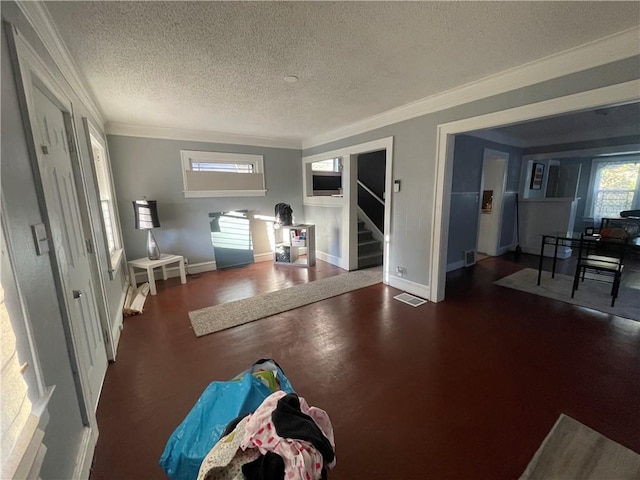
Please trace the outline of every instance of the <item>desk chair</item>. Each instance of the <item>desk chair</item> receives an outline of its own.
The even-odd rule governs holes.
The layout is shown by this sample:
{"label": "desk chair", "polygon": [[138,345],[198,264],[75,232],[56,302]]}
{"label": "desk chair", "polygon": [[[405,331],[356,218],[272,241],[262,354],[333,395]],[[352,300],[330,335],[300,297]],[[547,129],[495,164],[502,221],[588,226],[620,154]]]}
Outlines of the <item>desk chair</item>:
{"label": "desk chair", "polygon": [[[608,239],[600,238],[596,240],[592,238],[586,238],[582,234],[579,246],[578,260],[575,273],[571,298],[573,298],[581,280],[601,280],[599,279],[586,277],[587,272],[598,274],[606,278],[612,278],[612,284],[611,297],[612,295],[611,307],[613,307],[618,294],[623,267],[624,257],[627,245],[625,240],[617,239]],[[598,254],[591,254],[594,250]]]}

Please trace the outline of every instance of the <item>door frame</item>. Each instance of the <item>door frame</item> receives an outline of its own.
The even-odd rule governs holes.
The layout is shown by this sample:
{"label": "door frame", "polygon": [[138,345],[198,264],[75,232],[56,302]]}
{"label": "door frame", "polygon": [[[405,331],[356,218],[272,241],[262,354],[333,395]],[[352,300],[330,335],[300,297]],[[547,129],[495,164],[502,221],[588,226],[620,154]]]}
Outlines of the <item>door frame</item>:
{"label": "door frame", "polygon": [[[383,257],[383,283],[388,284],[390,280],[390,257],[392,237],[391,233],[393,184],[392,176],[393,168],[393,151],[394,137],[390,136],[368,142],[308,156],[302,158],[303,203],[306,206],[342,207],[342,213],[341,230],[340,234],[341,256],[338,260],[337,265],[347,270],[357,270],[357,167],[357,156],[362,154],[376,151],[385,150],[386,154],[385,187],[385,207]],[[336,157],[341,157],[343,162],[342,180],[343,184],[343,198],[328,198],[322,197],[309,201],[306,195],[307,189],[307,164]],[[320,256],[321,259],[329,259],[325,256]]]}
{"label": "door frame", "polygon": [[452,181],[454,140],[456,135],[476,130],[501,127],[511,124],[613,105],[633,103],[640,101],[640,79],[543,101],[496,112],[438,125],[436,140],[436,157],[434,177],[435,181],[431,228],[429,300],[436,303],[445,299],[447,249]]}
{"label": "door frame", "polygon": [[[32,167],[39,206],[41,210],[48,237],[52,239],[52,214],[47,204],[42,183],[40,168],[41,154],[34,133],[37,129],[33,91],[36,86],[60,109],[64,120],[68,143],[76,153],[70,152],[71,167],[73,171],[74,155],[77,155],[78,145],[73,124],[73,106],[66,88],[57,81],[35,51],[14,25],[7,24],[8,43],[14,69],[27,146]],[[67,301],[61,265],[62,261],[54,249],[49,252],[54,277],[56,293],[63,321],[63,327],[82,419],[85,428],[73,477],[86,478],[88,474],[98,434],[96,414],[91,403],[89,381],[86,377],[86,371],[82,368],[71,321],[70,306]],[[91,285],[96,299],[95,285]],[[75,198],[80,205],[81,199]]]}
{"label": "door frame", "polygon": [[[108,271],[111,279],[113,272],[110,258],[106,258],[99,254],[97,238],[100,233],[97,224],[102,228],[102,237],[108,256],[107,239],[102,212],[93,209],[88,197],[87,178],[91,178],[95,186],[99,202],[99,192],[97,188],[97,178],[90,134],[97,138],[103,146],[107,156],[106,142],[103,136],[89,118],[82,117],[83,132],[87,146],[90,165],[89,171],[86,172],[79,155],[72,156],[72,164],[76,178],[76,188],[82,198],[81,205],[83,212],[83,222],[87,232],[91,233],[92,252],[90,252],[91,271],[95,284],[100,286],[101,293],[95,297],[99,299],[100,319],[108,361],[115,361],[116,357],[118,340],[111,326],[112,316],[106,296],[106,282],[102,275],[103,271]],[[121,231],[118,215],[114,215],[113,221],[117,223],[118,235]],[[81,142],[78,132],[75,132],[77,145]],[[120,246],[123,241],[120,237]]]}
{"label": "door frame", "polygon": [[506,191],[507,174],[509,163],[510,153],[488,148],[484,148],[483,155],[480,187],[478,207],[478,226],[476,234],[476,253],[478,251],[480,240],[480,225],[482,218],[482,197],[484,190],[486,164],[489,156],[496,157],[495,160],[504,161],[504,169],[502,183],[502,189],[500,193],[501,198],[499,211],[491,212],[498,214],[498,220],[497,231],[498,231],[494,253],[483,252],[490,256],[498,256],[500,249],[500,236],[502,229],[504,205],[504,199]]}

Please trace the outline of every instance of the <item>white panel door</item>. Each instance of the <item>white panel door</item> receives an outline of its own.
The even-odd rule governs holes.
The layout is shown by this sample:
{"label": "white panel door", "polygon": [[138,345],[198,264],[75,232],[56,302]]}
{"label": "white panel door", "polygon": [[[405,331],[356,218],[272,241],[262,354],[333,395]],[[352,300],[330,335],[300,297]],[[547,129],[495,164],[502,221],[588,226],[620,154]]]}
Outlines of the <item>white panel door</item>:
{"label": "white panel door", "polygon": [[96,302],[87,249],[85,244],[77,194],[75,186],[64,113],[34,84],[33,97],[37,126],[34,132],[36,147],[40,149],[38,157],[39,167],[46,204],[51,225],[52,245],[55,250],[59,265],[64,298],[69,310],[71,334],[79,364],[80,375],[95,412],[108,362]]}
{"label": "white panel door", "polygon": [[483,162],[481,199],[484,204],[486,191],[489,199],[489,208],[485,209],[486,205],[481,205],[481,210],[478,230],[477,251],[492,256],[498,255],[499,246],[502,223],[503,202],[506,183],[506,174],[508,154],[500,152],[485,151]]}

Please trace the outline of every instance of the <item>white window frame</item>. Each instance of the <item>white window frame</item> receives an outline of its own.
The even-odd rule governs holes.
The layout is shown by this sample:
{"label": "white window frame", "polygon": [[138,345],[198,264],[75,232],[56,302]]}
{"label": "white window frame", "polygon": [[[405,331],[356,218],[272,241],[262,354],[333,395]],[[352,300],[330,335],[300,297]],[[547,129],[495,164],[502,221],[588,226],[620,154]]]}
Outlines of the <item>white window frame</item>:
{"label": "white window frame", "polygon": [[[109,155],[106,142],[102,134],[85,118],[83,118],[90,156],[93,178],[95,184],[98,203],[100,209],[99,216],[103,234],[104,243],[106,250],[107,264],[109,275],[112,281],[115,277],[115,273],[119,268],[124,256],[124,250],[122,244],[121,227],[117,208],[114,184]],[[98,178],[98,167],[94,153],[93,146],[94,142],[101,148],[104,155],[104,161],[102,164],[106,178],[108,192],[102,192],[100,186],[100,182]],[[103,206],[103,196],[109,197],[105,200],[110,202],[109,206],[109,210],[111,218],[111,226],[112,240],[114,247],[112,252],[109,247],[109,241],[106,224],[102,210]]]}
{"label": "white window frame", "polygon": [[[302,162],[302,167],[303,201],[304,205],[342,207],[345,205],[346,191],[348,187],[344,171],[345,162],[349,161],[348,154],[333,155],[324,153],[325,154],[318,154],[308,157],[303,157]],[[312,164],[318,162],[326,162],[330,160],[334,161],[334,166],[340,174],[342,178],[342,195],[329,196],[319,195],[313,195],[313,176],[314,172],[322,174],[323,171],[313,170]],[[324,171],[326,174],[331,172]],[[342,150],[337,152],[344,152]]]}
{"label": "white window frame", "polygon": [[[312,172],[328,172],[341,173],[342,171],[341,157],[334,158],[313,162],[311,168]],[[331,164],[330,169],[322,168],[314,168],[313,169],[314,165],[319,165],[320,164]]]}
{"label": "white window frame", "polygon": [[[609,156],[596,158],[592,159],[591,172],[588,187],[588,191],[585,206],[584,219],[594,219],[594,189],[597,178],[597,173],[600,165],[627,163],[634,163],[638,161],[638,154],[633,154],[631,155]],[[638,186],[637,184],[633,203],[630,209],[635,209],[640,208],[640,174],[639,172]]]}
{"label": "white window frame", "polygon": [[[220,197],[240,197],[265,196],[266,192],[264,174],[264,159],[262,155],[199,151],[185,150],[181,150],[181,163],[185,198]],[[254,166],[253,173],[262,175],[261,188],[253,190],[232,189],[224,190],[219,189],[203,190],[193,190],[188,188],[187,171],[192,171],[192,162],[231,164],[250,164]],[[241,174],[250,172],[237,172]]]}

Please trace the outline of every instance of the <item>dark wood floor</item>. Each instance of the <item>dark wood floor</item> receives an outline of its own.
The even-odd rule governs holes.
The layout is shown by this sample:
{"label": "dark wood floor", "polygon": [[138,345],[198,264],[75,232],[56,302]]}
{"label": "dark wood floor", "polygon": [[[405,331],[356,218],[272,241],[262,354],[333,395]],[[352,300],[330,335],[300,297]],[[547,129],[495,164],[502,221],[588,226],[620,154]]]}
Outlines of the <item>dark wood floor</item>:
{"label": "dark wood floor", "polygon": [[343,272],[322,262],[309,271],[259,263],[242,269],[207,273],[181,286],[176,278],[158,284],[158,295],[148,297],[145,314],[125,319],[117,362],[109,366],[98,410],[99,437],[91,479],[126,479],[165,478],[158,461],[166,440],[211,380],[227,380],[259,358],[272,357],[279,362],[299,394],[328,412],[335,428],[337,467],[330,475],[331,480],[378,479],[517,479],[561,412],[640,453],[640,323],[494,285],[495,280],[535,263],[535,257],[522,255],[517,263],[508,258],[492,258],[448,275],[446,301],[414,308],[392,299],[399,290],[379,284],[229,330],[198,338],[192,334],[187,313],[192,310]]}

